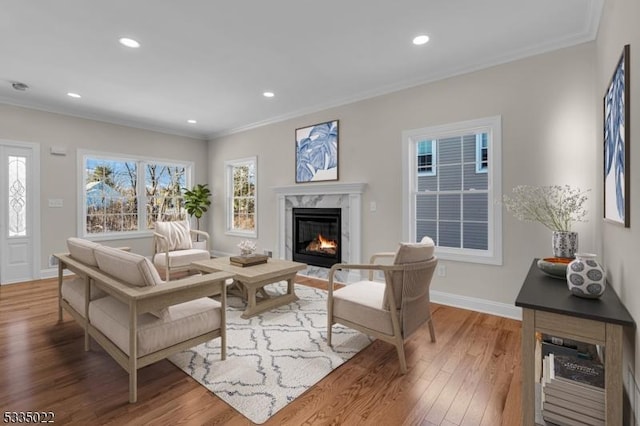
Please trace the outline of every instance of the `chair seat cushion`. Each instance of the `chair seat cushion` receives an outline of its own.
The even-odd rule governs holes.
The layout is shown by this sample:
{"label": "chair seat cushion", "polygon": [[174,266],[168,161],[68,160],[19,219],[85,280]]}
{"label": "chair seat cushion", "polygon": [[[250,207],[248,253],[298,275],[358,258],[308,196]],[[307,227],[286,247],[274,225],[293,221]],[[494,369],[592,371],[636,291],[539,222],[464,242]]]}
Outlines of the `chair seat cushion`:
{"label": "chair seat cushion", "polygon": [[[201,298],[168,307],[168,314],[161,319],[147,313],[138,316],[137,325],[137,357],[146,355],[220,328],[221,322],[221,314],[220,303],[210,298]],[[125,353],[129,356],[129,307],[113,297],[109,296],[92,302],[89,308],[89,316],[91,324],[98,329]]]}
{"label": "chair seat cushion", "polygon": [[393,329],[390,317],[388,311],[383,310],[383,303],[385,287],[384,283],[372,281],[360,281],[348,285],[333,292],[334,301],[333,312],[334,317],[342,318],[385,334],[392,335]]}
{"label": "chair seat cushion", "polygon": [[[197,249],[190,249],[186,250],[180,250],[172,252],[169,252],[169,262],[171,268],[181,267],[190,265],[194,261],[208,260],[210,258],[210,254],[207,250]],[[166,257],[165,253],[159,253],[155,255],[153,262],[156,267],[166,267]]]}
{"label": "chair seat cushion", "polygon": [[[68,302],[74,310],[84,317],[85,317],[85,278],[76,277],[76,278],[64,280],[61,287],[62,298]],[[107,296],[107,293],[92,285],[91,292],[91,300],[93,300]]]}

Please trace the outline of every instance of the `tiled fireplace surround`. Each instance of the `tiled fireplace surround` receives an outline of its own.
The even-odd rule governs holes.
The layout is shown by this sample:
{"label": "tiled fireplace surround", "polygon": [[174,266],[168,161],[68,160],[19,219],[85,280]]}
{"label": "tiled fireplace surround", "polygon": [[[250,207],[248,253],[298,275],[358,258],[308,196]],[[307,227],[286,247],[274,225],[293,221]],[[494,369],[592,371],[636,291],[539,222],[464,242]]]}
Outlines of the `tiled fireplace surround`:
{"label": "tiled fireplace surround", "polygon": [[[342,246],[342,263],[361,263],[361,250],[362,228],[361,218],[362,212],[362,194],[366,186],[366,183],[310,183],[293,186],[277,187],[273,189],[277,195],[278,223],[277,235],[278,239],[278,258],[292,259],[292,209],[297,207],[312,208],[341,208],[342,212],[342,233],[340,242]],[[327,279],[329,269],[315,266],[310,266],[301,274],[309,276]],[[343,282],[351,282],[357,280],[360,276],[359,271],[339,271],[336,275],[336,280]]]}

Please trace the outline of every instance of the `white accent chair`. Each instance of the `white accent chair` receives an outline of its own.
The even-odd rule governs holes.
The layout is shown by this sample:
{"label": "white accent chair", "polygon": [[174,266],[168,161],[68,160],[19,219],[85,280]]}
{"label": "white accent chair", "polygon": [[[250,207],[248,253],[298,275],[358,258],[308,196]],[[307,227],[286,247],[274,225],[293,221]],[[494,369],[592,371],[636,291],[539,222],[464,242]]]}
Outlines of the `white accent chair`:
{"label": "white accent chair", "polygon": [[[209,245],[209,235],[207,232],[190,229],[189,220],[164,222],[160,221],[155,223],[155,229],[153,241],[153,263],[160,273],[165,275],[165,280],[169,281],[172,275],[178,272],[188,272],[190,268],[191,263],[195,261],[207,260],[210,258]],[[204,237],[204,248],[195,248],[191,237],[199,235]]]}
{"label": "white accent chair", "polygon": [[[428,323],[431,341],[435,343],[435,333],[431,316],[429,288],[438,261],[434,254],[434,243],[428,236],[419,243],[401,243],[396,253],[377,253],[372,256],[369,264],[334,264],[329,273],[328,312],[327,343],[332,346],[332,324],[339,323],[390,343],[396,346],[402,374],[406,374],[407,368],[404,350],[404,341],[424,323]],[[350,269],[369,270],[369,279],[346,285],[338,290],[334,289],[334,275],[336,271]],[[385,282],[373,281],[374,270],[384,272]],[[376,259],[393,257],[393,264],[376,264]]]}

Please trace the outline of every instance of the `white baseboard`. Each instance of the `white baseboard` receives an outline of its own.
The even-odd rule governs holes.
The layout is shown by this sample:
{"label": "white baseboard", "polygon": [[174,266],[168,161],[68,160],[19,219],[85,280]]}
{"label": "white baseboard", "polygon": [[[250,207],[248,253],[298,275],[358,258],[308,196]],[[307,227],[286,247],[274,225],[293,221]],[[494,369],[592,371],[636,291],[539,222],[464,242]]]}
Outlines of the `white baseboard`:
{"label": "white baseboard", "polygon": [[213,256],[218,257],[228,257],[237,255],[237,253],[233,254],[234,253],[230,253],[222,252],[223,251],[212,250],[211,252]]}
{"label": "white baseboard", "polygon": [[514,305],[508,304],[482,299],[431,290],[430,295],[430,300],[435,303],[476,311],[517,320],[522,320],[522,310]]}
{"label": "white baseboard", "polygon": [[[40,272],[40,279],[44,279],[55,278],[58,276],[58,270],[57,266],[52,268],[42,269]],[[75,275],[70,270],[66,269],[63,271],[63,275],[66,276]]]}
{"label": "white baseboard", "polygon": [[[430,294],[432,302],[494,315],[518,320],[522,320],[522,310],[514,305],[477,298],[436,291],[431,290]],[[213,251],[213,255],[217,257],[223,257],[232,256],[235,254],[217,251]],[[353,277],[349,276],[348,282],[357,281],[361,277]],[[52,277],[57,276],[57,268],[52,268],[53,273]],[[42,273],[44,278],[44,269]]]}

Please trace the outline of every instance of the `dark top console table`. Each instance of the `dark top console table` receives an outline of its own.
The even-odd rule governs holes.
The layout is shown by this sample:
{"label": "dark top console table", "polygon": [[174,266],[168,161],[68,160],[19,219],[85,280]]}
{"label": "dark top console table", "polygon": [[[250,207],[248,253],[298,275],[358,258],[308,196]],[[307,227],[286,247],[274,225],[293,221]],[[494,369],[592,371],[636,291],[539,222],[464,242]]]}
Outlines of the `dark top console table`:
{"label": "dark top console table", "polygon": [[622,331],[624,326],[635,327],[635,322],[614,291],[609,285],[600,299],[585,299],[571,295],[565,281],[549,277],[538,269],[535,258],[514,304],[522,308],[522,425],[534,425],[535,413],[535,402],[536,364],[542,361],[535,356],[536,332],[575,340],[605,346],[605,420],[607,425],[622,425],[622,373]]}

